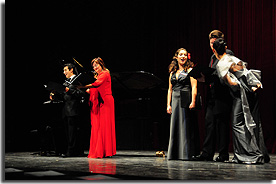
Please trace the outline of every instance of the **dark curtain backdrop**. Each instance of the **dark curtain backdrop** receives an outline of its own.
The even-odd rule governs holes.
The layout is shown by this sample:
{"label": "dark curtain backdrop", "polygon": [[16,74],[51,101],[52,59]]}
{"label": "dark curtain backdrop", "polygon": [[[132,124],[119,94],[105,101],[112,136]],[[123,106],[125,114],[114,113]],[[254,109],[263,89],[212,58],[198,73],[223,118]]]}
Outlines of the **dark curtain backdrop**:
{"label": "dark curtain backdrop", "polygon": [[[249,68],[262,70],[262,80],[264,88],[260,93],[260,99],[262,122],[266,144],[270,152],[276,153],[276,118],[275,81],[276,25],[275,0],[232,0],[180,1],[172,0],[168,1],[120,0],[112,1],[68,0],[63,2],[56,1],[44,3],[39,1],[18,3],[12,9],[7,34],[7,49],[5,66],[5,132],[6,144],[12,146],[22,146],[23,138],[29,130],[41,122],[41,104],[48,99],[48,94],[42,86],[49,81],[63,82],[64,78],[59,61],[73,62],[72,57],[76,58],[82,65],[91,70],[90,61],[96,57],[102,57],[111,72],[134,71],[142,70],[152,73],[165,82],[165,89],[159,91],[160,97],[152,107],[163,121],[158,127],[164,127],[160,133],[163,138],[161,144],[167,146],[168,140],[169,115],[166,114],[166,89],[168,85],[168,66],[174,53],[178,48],[183,47],[190,51],[193,62],[208,65],[212,53],[209,44],[208,34],[214,29],[219,29],[224,33],[229,47],[237,57],[249,63]],[[204,109],[199,112],[199,122],[202,144],[204,136]],[[206,92],[206,85],[198,84],[199,92],[204,96]],[[11,81],[14,76],[24,80]],[[130,107],[126,113],[133,113]],[[117,131],[124,131],[123,127]],[[123,132],[117,132],[118,135]]]}
{"label": "dark curtain backdrop", "polygon": [[248,62],[248,68],[257,69],[262,71],[262,80],[264,88],[260,93],[260,107],[265,140],[269,151],[275,153],[276,149],[275,139],[276,137],[275,112],[276,114],[275,84],[276,72],[275,74],[276,62],[275,56],[276,30],[275,32],[276,26],[276,12],[275,14],[276,1],[272,0],[268,1],[264,0],[261,1],[257,0],[243,0],[241,1],[237,0],[221,1],[212,1],[212,28],[222,30],[226,36],[226,40],[229,48],[234,52],[236,56],[244,61]]}

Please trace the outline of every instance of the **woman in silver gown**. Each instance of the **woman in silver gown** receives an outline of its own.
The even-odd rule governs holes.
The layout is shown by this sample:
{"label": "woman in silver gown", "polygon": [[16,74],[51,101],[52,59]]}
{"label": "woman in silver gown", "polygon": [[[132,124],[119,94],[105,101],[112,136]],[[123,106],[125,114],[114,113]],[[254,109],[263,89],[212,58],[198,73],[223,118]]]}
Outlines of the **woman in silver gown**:
{"label": "woman in silver gown", "polygon": [[169,71],[170,75],[169,80],[169,86],[167,100],[167,113],[171,114],[170,127],[170,134],[168,151],[167,158],[170,160],[191,160],[192,156],[199,154],[199,134],[196,111],[194,109],[196,104],[197,86],[197,82],[193,77],[188,76],[188,72],[193,68],[193,64],[188,57],[188,53],[186,49],[181,48],[177,50],[169,67]]}
{"label": "woman in silver gown", "polygon": [[235,57],[230,55],[226,54],[226,44],[223,39],[217,39],[213,45],[213,51],[219,60],[216,68],[221,81],[226,83],[230,87],[233,100],[232,119],[233,139],[234,153],[234,157],[232,161],[236,163],[253,164],[259,164],[268,163],[270,160],[264,141],[261,123],[259,110],[259,106],[257,94],[257,90],[262,87],[260,71],[258,70],[248,70],[246,67],[246,63]]}

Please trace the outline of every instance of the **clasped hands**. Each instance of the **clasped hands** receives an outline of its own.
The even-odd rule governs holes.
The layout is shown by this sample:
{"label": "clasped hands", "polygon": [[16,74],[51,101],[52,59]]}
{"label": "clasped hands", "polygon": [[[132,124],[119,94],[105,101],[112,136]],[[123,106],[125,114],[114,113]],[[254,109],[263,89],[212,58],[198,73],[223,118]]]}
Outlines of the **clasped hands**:
{"label": "clasped hands", "polygon": [[259,89],[262,85],[260,84],[255,85],[258,87],[253,87],[251,88],[253,92],[254,92]]}

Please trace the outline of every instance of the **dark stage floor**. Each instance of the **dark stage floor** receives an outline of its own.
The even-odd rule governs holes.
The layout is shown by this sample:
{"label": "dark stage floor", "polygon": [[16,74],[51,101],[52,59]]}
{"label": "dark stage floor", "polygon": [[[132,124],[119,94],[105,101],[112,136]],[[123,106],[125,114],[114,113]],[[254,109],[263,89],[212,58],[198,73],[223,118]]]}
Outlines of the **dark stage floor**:
{"label": "dark stage floor", "polygon": [[231,181],[246,180],[263,180],[263,182],[269,182],[276,179],[276,154],[271,155],[271,162],[263,165],[245,165],[229,163],[182,161],[169,161],[164,157],[156,157],[155,152],[153,151],[117,151],[117,155],[111,158],[97,159],[89,159],[85,157],[78,157],[64,158],[53,156],[41,156],[32,152],[23,152],[5,153],[5,173],[3,179],[6,181],[23,182],[27,180],[98,180],[102,181],[115,180],[180,180],[227,180]]}

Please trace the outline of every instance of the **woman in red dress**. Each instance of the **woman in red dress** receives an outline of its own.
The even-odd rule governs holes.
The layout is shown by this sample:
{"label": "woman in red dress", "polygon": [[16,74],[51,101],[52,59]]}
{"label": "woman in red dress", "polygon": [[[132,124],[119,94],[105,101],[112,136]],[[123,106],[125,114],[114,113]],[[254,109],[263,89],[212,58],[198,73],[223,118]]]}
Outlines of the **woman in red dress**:
{"label": "woman in red dress", "polygon": [[109,70],[105,66],[103,60],[99,57],[92,60],[91,64],[95,72],[95,78],[97,79],[94,83],[84,86],[84,88],[88,88],[86,92],[90,93],[91,113],[91,129],[90,146],[89,151],[88,158],[96,158],[111,157],[116,154],[116,146],[115,123],[114,100],[112,95],[111,84],[111,78]]}

